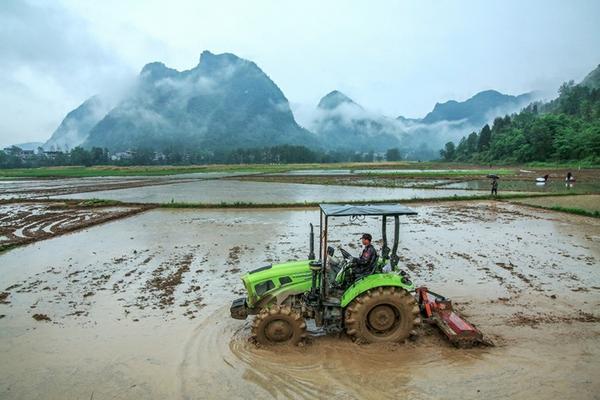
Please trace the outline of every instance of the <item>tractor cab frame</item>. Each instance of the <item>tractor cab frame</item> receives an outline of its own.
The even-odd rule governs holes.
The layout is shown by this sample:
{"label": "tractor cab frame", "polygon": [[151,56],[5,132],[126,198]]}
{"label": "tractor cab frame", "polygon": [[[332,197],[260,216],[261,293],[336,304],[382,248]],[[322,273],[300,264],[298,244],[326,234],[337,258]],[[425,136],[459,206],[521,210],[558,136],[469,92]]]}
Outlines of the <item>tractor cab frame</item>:
{"label": "tractor cab frame", "polygon": [[[382,265],[389,261],[392,271],[396,271],[399,259],[397,253],[400,237],[400,216],[410,216],[417,215],[417,212],[403,205],[397,204],[362,205],[320,204],[320,222],[319,249],[320,261],[317,261],[326,269],[328,265],[328,258],[333,255],[334,249],[328,245],[328,237],[329,223],[330,219],[338,217],[347,217],[354,219],[369,217],[382,217],[381,228],[381,235],[383,243],[377,264]],[[391,250],[388,246],[387,233],[388,218],[393,218],[394,224],[394,234]],[[321,282],[321,292],[323,300],[328,297],[330,284],[328,280],[327,274],[323,274],[323,278]],[[347,259],[347,252],[345,256]]]}
{"label": "tractor cab frame", "polygon": [[[417,215],[417,212],[403,205],[397,204],[364,205],[320,204],[319,242],[319,259],[309,263],[312,274],[311,290],[306,296],[306,302],[314,311],[314,318],[317,326],[321,326],[329,333],[344,331],[343,314],[343,309],[358,296],[371,289],[379,287],[397,287],[410,291],[415,289],[406,272],[397,270],[399,258],[397,253],[400,237],[400,217]],[[355,220],[367,217],[381,217],[381,237],[383,242],[380,254],[371,273],[353,282],[348,286],[340,286],[334,281],[337,271],[332,271],[333,266],[330,261],[334,255],[335,249],[329,245],[329,232],[331,219],[345,217]],[[387,229],[390,218],[394,220],[392,248],[388,247]],[[344,268],[349,267],[352,256],[340,247],[344,261]],[[311,231],[309,259],[314,259],[313,228],[311,224]],[[382,271],[382,267],[389,262],[389,268],[386,274]]]}

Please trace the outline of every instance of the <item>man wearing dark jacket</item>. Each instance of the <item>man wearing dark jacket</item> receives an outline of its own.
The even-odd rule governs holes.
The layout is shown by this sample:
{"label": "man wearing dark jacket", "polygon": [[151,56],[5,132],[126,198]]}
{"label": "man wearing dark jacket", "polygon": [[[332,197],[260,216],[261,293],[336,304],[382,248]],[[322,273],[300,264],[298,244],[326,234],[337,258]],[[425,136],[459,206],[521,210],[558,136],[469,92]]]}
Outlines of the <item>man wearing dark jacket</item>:
{"label": "man wearing dark jacket", "polygon": [[377,258],[377,253],[374,247],[371,243],[372,239],[371,235],[367,233],[362,235],[361,240],[364,247],[360,256],[354,259],[353,274],[358,278],[371,273],[374,264]]}

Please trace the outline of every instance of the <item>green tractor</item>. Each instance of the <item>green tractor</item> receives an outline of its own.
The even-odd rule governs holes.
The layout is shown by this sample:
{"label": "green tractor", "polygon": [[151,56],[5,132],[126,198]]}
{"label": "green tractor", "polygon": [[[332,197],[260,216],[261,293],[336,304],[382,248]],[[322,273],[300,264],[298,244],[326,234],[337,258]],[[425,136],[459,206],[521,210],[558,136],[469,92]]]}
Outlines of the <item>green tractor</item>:
{"label": "green tractor", "polygon": [[[252,335],[259,344],[299,343],[306,336],[306,320],[313,319],[317,327],[322,327],[326,333],[340,333],[344,331],[349,335],[364,342],[400,341],[408,337],[420,322],[419,304],[411,293],[415,288],[407,273],[398,268],[399,217],[418,214],[410,208],[400,205],[349,205],[321,204],[320,209],[320,232],[319,259],[315,261],[313,224],[310,228],[310,253],[307,260],[295,261],[262,267],[245,274],[242,279],[248,295],[233,302],[230,311],[233,318],[246,319],[248,315],[257,315],[252,326]],[[341,259],[334,257],[335,248],[328,246],[328,228],[330,217],[347,217],[356,218],[365,216],[382,217],[382,230],[383,246],[378,257],[372,264],[372,273],[355,280],[352,269],[353,257],[345,250],[340,247]],[[394,238],[391,250],[387,245],[387,219],[394,218]]]}
{"label": "green tractor", "polygon": [[[306,320],[313,320],[316,326],[329,334],[345,332],[358,341],[369,343],[377,342],[402,341],[413,333],[422,320],[437,326],[453,345],[460,347],[470,347],[478,344],[493,345],[475,326],[467,321],[454,309],[450,300],[423,287],[416,288],[406,272],[399,268],[397,251],[399,242],[400,216],[417,215],[414,210],[400,204],[354,205],[320,204],[319,260],[315,260],[313,224],[310,225],[310,252],[307,260],[295,261],[262,267],[245,274],[241,279],[247,291],[247,297],[235,300],[230,308],[231,316],[237,319],[246,319],[248,315],[256,315],[252,328],[252,334],[257,343],[267,345],[288,343],[297,344],[306,337]],[[340,247],[341,258],[334,257],[335,249],[328,245],[328,227],[330,218],[339,217],[362,218],[367,216],[382,217],[382,234],[383,244],[378,257],[371,264],[367,274],[356,275],[353,270],[354,258],[347,251]],[[394,221],[394,235],[391,250],[387,241],[387,223],[392,217]]]}

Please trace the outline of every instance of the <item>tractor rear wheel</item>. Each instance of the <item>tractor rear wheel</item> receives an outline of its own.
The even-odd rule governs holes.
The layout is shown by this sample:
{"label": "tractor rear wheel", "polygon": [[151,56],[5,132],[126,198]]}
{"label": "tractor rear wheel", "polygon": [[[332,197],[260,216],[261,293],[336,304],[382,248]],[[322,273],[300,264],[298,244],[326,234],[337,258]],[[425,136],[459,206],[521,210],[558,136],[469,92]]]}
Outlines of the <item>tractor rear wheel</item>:
{"label": "tractor rear wheel", "polygon": [[419,308],[415,299],[406,290],[396,287],[378,287],[378,288],[370,290],[354,299],[346,309],[345,316],[346,332],[354,338],[367,343],[384,342],[394,342],[401,341],[407,338],[420,322]]}
{"label": "tractor rear wheel", "polygon": [[288,306],[283,306],[275,305],[269,308],[261,310],[256,317],[252,326],[252,335],[257,343],[265,345],[290,344],[298,344],[302,339],[306,337],[306,324],[303,317]]}

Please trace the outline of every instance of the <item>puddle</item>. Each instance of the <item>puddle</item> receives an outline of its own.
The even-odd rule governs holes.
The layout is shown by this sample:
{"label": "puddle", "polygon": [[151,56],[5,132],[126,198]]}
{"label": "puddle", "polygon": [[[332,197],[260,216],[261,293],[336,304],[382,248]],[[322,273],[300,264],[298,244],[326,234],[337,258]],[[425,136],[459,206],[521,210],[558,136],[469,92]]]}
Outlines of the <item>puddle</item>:
{"label": "puddle", "polygon": [[[308,223],[319,221],[315,210],[155,210],[9,251],[1,255],[0,291],[4,292],[0,312],[0,351],[6,361],[0,364],[0,397],[34,399],[57,398],[184,398],[339,398],[343,399],[452,398],[568,398],[576,391],[579,399],[594,398],[599,391],[600,359],[598,311],[600,245],[600,220],[548,212],[505,203],[473,202],[458,204],[413,205],[420,215],[402,221],[400,250],[401,263],[415,281],[452,298],[459,309],[498,344],[496,348],[463,350],[452,349],[435,331],[424,330],[413,342],[380,346],[358,346],[345,337],[313,337],[305,347],[276,349],[258,348],[248,343],[249,321],[232,320],[228,314],[229,303],[243,292],[239,278],[244,272],[274,262],[303,258],[307,256]],[[378,241],[380,225],[374,218],[354,223],[340,217],[330,239],[357,254],[360,234],[370,231]],[[50,320],[34,320],[35,314],[47,316]],[[581,315],[596,316],[587,322]]]}

